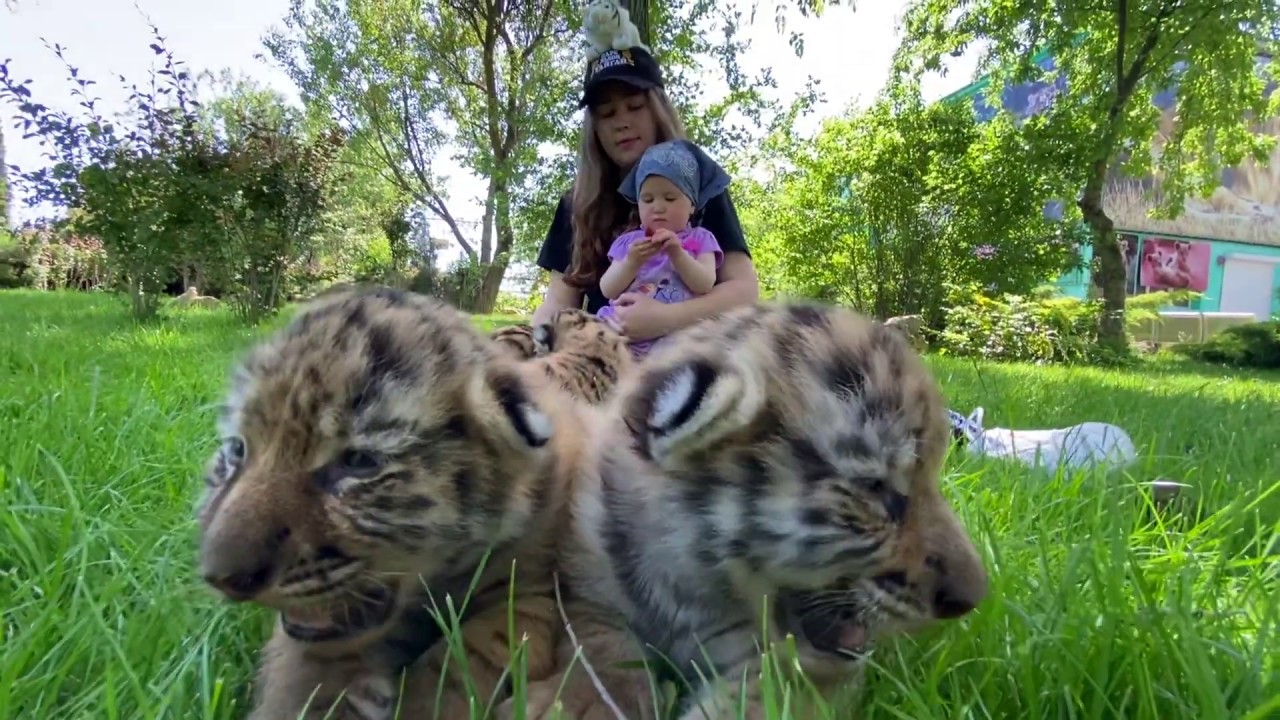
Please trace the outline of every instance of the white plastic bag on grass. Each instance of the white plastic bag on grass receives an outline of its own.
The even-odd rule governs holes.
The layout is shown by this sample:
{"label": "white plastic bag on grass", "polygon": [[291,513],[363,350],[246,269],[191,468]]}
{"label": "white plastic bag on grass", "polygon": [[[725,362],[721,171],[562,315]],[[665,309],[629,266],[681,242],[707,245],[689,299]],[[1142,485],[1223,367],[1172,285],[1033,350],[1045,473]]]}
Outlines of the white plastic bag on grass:
{"label": "white plastic bag on grass", "polygon": [[1125,466],[1136,460],[1136,449],[1130,436],[1119,426],[1102,422],[1087,422],[1061,428],[1020,430],[1004,428],[983,428],[983,407],[978,407],[967,417],[948,409],[954,433],[960,439],[964,440],[968,453],[977,456],[1004,457],[1017,460],[1028,466],[1042,468],[1053,475],[1064,462],[1069,469],[1103,466],[1106,470]]}

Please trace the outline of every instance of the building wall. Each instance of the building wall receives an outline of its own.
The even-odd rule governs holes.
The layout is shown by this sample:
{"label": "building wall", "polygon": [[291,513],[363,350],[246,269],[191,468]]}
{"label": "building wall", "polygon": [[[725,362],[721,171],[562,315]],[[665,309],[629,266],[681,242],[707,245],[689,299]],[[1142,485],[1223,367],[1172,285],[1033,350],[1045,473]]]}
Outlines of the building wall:
{"label": "building wall", "polygon": [[[1264,258],[1271,260],[1270,284],[1267,290],[1273,316],[1280,313],[1280,247],[1146,233],[1132,233],[1120,231],[1122,242],[1133,243],[1136,239],[1136,247],[1126,252],[1129,270],[1126,286],[1128,295],[1132,295],[1170,287],[1151,275],[1149,265],[1144,266],[1143,253],[1148,244],[1154,242],[1166,246],[1179,242],[1206,246],[1194,257],[1191,289],[1200,292],[1201,296],[1190,304],[1190,308],[1206,312],[1217,312],[1223,309],[1221,305],[1227,260],[1233,257]],[[1088,295],[1089,275],[1086,270],[1067,274],[1057,279],[1056,283],[1065,294],[1082,299]],[[1091,246],[1082,248],[1083,258],[1086,264],[1092,260]]]}

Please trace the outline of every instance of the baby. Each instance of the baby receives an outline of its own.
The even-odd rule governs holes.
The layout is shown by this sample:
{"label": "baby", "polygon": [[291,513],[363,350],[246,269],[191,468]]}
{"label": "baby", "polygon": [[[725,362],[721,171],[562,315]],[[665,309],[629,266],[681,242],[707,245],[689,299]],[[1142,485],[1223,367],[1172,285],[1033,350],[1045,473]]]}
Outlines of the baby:
{"label": "baby", "polygon": [[[610,265],[600,280],[601,291],[612,302],[598,311],[599,316],[612,322],[615,317],[615,301],[625,292],[640,293],[665,303],[676,303],[708,292],[716,282],[716,272],[723,260],[723,254],[715,236],[704,228],[690,226],[690,218],[709,201],[725,191],[731,181],[728,174],[699,148],[688,140],[674,140],[654,145],[647,150],[624,180],[618,191],[638,207],[641,227],[618,236],[608,251]],[[633,356],[646,356],[662,337],[630,342]]]}

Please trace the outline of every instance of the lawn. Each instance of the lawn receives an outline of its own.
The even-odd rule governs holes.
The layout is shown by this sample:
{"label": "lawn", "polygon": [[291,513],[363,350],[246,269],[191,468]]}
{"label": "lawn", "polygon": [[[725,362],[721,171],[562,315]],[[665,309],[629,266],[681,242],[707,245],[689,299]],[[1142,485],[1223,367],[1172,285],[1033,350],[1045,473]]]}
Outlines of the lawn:
{"label": "lawn", "polygon": [[[1182,363],[1148,363],[1137,371],[1041,368],[930,358],[953,408],[986,407],[987,424],[1029,428],[1103,419],[1130,431],[1143,457],[1127,474],[1038,477],[1008,465],[956,456],[948,463],[947,490],[986,556],[994,580],[989,600],[967,620],[877,653],[866,718],[1272,718],[1280,716],[1280,560],[1266,551],[1280,552],[1280,376],[1250,375]],[[122,304],[106,296],[0,292],[0,486],[0,718],[241,718],[254,652],[270,625],[266,613],[218,602],[193,573],[194,508],[203,461],[214,446],[211,403],[217,402],[232,356],[255,335],[222,312],[188,311],[142,326],[129,321]],[[1195,486],[1169,508],[1153,508],[1140,484],[1160,476]]]}

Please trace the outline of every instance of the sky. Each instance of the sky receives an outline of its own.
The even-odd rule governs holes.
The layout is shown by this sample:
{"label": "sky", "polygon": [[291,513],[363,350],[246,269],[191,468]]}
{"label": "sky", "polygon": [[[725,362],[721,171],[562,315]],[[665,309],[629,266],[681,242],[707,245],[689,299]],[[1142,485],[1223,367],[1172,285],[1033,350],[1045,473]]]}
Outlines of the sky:
{"label": "sky", "polygon": [[[71,107],[65,69],[44,42],[62,44],[69,59],[82,69],[82,76],[99,81],[96,87],[104,102],[103,110],[119,109],[125,97],[117,77],[143,81],[152,61],[148,20],[158,25],[170,48],[194,71],[232,69],[297,99],[296,89],[284,73],[258,54],[263,52],[261,38],[270,27],[280,24],[288,9],[288,0],[19,0],[16,14],[0,10],[0,60],[8,60],[11,76],[32,79],[34,98],[51,106]],[[886,81],[892,54],[899,40],[897,25],[906,0],[862,0],[854,12],[846,4],[828,8],[821,19],[803,18],[793,11],[786,30],[799,29],[806,36],[804,57],[796,58],[783,33],[778,33],[773,21],[773,0],[760,0],[755,23],[742,30],[753,46],[740,60],[745,69],[771,67],[785,98],[801,91],[808,74],[818,79],[827,103],[800,128],[811,132],[823,116],[838,115],[849,104],[868,105]],[[453,165],[445,170],[451,185],[451,213],[467,220],[479,220],[484,185],[464,167]],[[931,75],[924,80],[925,100],[937,99],[970,83],[976,58],[970,55],[952,61],[946,76]],[[0,108],[5,123],[7,162],[24,167],[39,163],[39,149],[34,140],[23,140],[11,126],[9,108]],[[18,200],[13,219],[20,222],[33,214]],[[752,0],[727,0],[748,16]]]}

